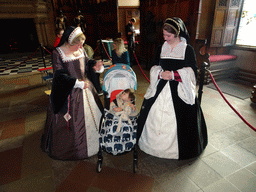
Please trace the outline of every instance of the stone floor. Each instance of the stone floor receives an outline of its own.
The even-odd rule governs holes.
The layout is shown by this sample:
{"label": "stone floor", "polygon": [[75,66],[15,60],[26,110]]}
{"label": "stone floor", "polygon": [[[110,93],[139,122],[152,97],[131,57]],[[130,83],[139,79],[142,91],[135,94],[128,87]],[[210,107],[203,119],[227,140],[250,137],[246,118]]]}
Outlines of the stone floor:
{"label": "stone floor", "polygon": [[[198,158],[185,161],[170,160],[153,157],[140,151],[139,155],[138,168],[135,175],[132,171],[132,152],[119,156],[114,156],[104,153],[103,169],[101,173],[96,172],[97,155],[83,161],[60,161],[49,158],[40,148],[40,140],[46,117],[46,110],[48,103],[48,97],[44,92],[48,87],[41,82],[41,76],[36,72],[14,76],[8,80],[8,76],[0,78],[0,177],[0,192],[51,192],[55,191],[104,192],[116,191],[147,192],[151,191],[160,192],[172,191],[177,192],[233,192],[237,191],[256,192],[256,133],[243,122],[224,101],[218,92],[205,86],[201,104],[208,128],[209,143],[203,154]],[[250,98],[243,100],[225,94],[226,97],[245,119],[255,127],[256,123],[256,105],[251,103]],[[136,64],[133,68],[138,78],[138,88],[136,92],[137,108],[140,109],[145,91],[149,84]],[[145,75],[149,76],[149,72],[145,71]]]}

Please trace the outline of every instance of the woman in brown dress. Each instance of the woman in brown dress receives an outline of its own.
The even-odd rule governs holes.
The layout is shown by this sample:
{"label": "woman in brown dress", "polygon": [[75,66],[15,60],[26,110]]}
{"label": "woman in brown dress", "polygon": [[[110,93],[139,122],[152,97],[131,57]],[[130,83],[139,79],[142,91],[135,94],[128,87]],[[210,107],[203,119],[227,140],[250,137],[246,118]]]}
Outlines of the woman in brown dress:
{"label": "woman in brown dress", "polygon": [[83,47],[85,41],[85,37],[80,27],[73,27],[69,26],[65,31],[61,40],[58,46],[53,52],[53,68],[54,76],[52,86],[52,91],[50,97],[50,104],[48,110],[45,128],[42,138],[41,146],[43,151],[47,153],[51,158],[62,160],[75,160],[84,159],[94,155],[98,152],[99,146],[99,136],[98,132],[103,112],[103,107],[92,82],[90,81],[97,72],[101,73],[104,69],[102,61],[95,62],[94,60],[89,59]]}

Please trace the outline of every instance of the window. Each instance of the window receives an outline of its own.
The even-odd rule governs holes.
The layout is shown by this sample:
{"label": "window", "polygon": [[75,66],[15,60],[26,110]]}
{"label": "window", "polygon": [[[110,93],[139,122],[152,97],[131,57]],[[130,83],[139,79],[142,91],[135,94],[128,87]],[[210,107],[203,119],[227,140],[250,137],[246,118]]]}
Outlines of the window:
{"label": "window", "polygon": [[256,8],[255,10],[256,5],[256,1],[254,0],[244,0],[244,2],[238,30],[238,36],[237,34],[236,44],[238,45],[251,46],[255,46],[256,48],[256,40],[255,36],[256,32]]}

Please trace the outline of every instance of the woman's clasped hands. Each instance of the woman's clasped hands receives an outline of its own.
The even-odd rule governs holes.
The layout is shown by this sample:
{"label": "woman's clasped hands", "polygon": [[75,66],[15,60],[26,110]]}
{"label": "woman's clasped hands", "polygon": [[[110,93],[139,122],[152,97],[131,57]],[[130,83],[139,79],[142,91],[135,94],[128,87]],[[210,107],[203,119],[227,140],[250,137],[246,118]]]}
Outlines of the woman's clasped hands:
{"label": "woman's clasped hands", "polygon": [[170,71],[163,71],[161,74],[161,78],[165,80],[172,80],[173,78],[173,73]]}

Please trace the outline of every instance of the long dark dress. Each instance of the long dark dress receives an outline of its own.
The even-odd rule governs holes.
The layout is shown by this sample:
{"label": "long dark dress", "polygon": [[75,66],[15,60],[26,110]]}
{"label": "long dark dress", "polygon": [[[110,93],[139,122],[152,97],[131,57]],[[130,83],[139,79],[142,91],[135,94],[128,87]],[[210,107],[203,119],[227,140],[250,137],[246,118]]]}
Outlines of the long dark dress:
{"label": "long dark dress", "polygon": [[[50,99],[50,104],[48,110],[44,133],[42,137],[41,147],[51,158],[62,160],[75,160],[84,159],[96,154],[98,152],[99,144],[99,136],[98,131],[103,111],[103,107],[96,91],[93,86],[86,89],[74,88],[74,86],[76,79],[86,79],[87,77],[86,72],[89,71],[89,59],[85,53],[79,57],[73,58],[66,57],[63,51],[59,47],[53,51],[53,65],[54,75],[52,91]],[[64,117],[68,112],[71,118],[68,122]]]}
{"label": "long dark dress", "polygon": [[[164,59],[160,58],[162,45],[156,51],[154,62],[159,65],[154,67],[151,70],[151,75],[158,76],[160,70],[153,71],[158,68],[170,71],[178,71],[183,82],[179,82],[174,80],[168,81],[162,79],[156,80],[155,91],[153,95],[144,99],[138,121],[138,142],[141,149],[148,154],[162,158],[183,160],[195,157],[201,154],[207,144],[207,133],[206,126],[202,111],[195,96],[195,77],[197,75],[197,71],[195,55],[193,48],[188,44],[185,48],[185,55],[184,59]],[[192,101],[187,101],[186,98],[194,98]],[[188,84],[192,88],[186,88]],[[194,95],[194,97],[188,95]]]}

